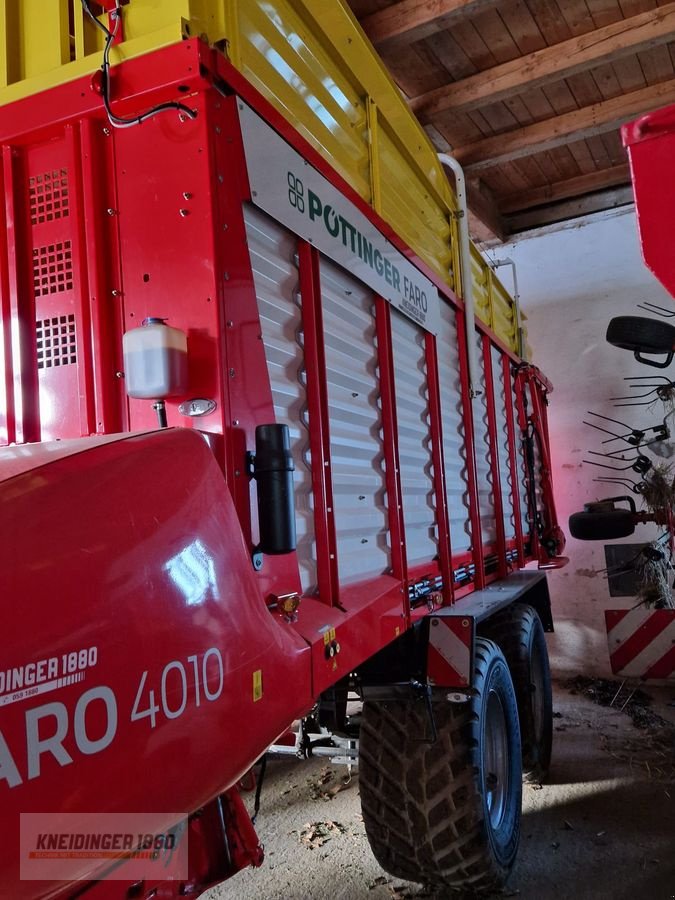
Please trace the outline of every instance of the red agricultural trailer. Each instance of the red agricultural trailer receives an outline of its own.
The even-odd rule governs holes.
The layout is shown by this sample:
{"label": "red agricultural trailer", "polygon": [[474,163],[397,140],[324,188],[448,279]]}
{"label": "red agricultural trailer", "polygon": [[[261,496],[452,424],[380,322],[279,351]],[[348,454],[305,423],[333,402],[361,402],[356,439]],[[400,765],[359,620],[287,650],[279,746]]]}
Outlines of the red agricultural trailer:
{"label": "red agricultural trailer", "polygon": [[[0,895],[21,898],[193,897],[264,855],[236,784],[295,719],[341,734],[349,691],[361,696],[360,775],[365,828],[377,859],[399,877],[453,887],[491,888],[509,875],[518,847],[522,776],[541,779],[549,766],[551,741],[550,679],[543,631],[553,629],[548,594],[543,568],[562,564],[563,539],[553,505],[546,417],[549,382],[489,325],[472,315],[469,284],[462,291],[456,215],[446,214],[456,290],[318,150],[304,122],[280,111],[229,45],[191,35],[184,17],[182,37],[100,73],[57,79],[0,106],[3,200],[0,206],[0,302],[2,306],[0,416],[0,542],[4,640],[0,671]],[[188,855],[183,873],[138,874],[125,854],[70,854],[67,870],[37,867],[30,823],[47,816],[62,835],[83,815],[149,814],[162,832],[183,823]],[[106,61],[124,23],[135,40],[145,0],[84,5],[84,26],[71,17],[74,47],[103,27]],[[367,44],[349,14],[337,3],[335,33]],[[319,61],[323,38],[307,12],[302,42]],[[280,23],[261,3],[254,37]],[[326,65],[312,70],[320,87],[336,76]],[[285,53],[301,32],[289,30],[277,47]],[[414,177],[411,171],[393,190],[403,198]]]}

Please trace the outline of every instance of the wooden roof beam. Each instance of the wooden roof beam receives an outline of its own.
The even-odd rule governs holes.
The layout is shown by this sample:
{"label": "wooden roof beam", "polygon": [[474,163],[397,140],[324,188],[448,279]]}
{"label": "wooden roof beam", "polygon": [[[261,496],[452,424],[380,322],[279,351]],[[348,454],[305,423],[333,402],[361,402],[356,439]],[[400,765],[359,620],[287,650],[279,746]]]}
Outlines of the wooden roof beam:
{"label": "wooden roof beam", "polygon": [[412,99],[409,105],[423,122],[443,112],[473,109],[503,100],[513,94],[565,78],[597,65],[609,63],[628,55],[654,48],[675,38],[675,1],[667,4],[496,66],[459,81],[433,90]]}
{"label": "wooden roof beam", "polygon": [[546,185],[525,190],[504,196],[499,200],[499,209],[504,214],[510,214],[557,201],[564,200],[584,194],[629,183],[631,178],[629,165],[626,163],[584,174]]}
{"label": "wooden roof beam", "polygon": [[568,220],[595,213],[616,209],[633,204],[634,200],[632,186],[624,186],[594,193],[577,199],[564,201],[556,204],[515,214],[507,219],[512,235],[515,236],[519,233],[541,227],[561,223],[567,224]]}
{"label": "wooden roof beam", "polygon": [[638,116],[675,102],[675,79],[654,85],[514,130],[498,134],[463,147],[455,148],[453,152],[467,172],[475,172],[506,162],[551,149],[573,141],[580,140],[617,129],[623,124]]}
{"label": "wooden roof beam", "polygon": [[454,22],[495,6],[498,0],[400,0],[386,8],[363,17],[360,24],[371,41],[374,45],[415,42],[446,28]]}

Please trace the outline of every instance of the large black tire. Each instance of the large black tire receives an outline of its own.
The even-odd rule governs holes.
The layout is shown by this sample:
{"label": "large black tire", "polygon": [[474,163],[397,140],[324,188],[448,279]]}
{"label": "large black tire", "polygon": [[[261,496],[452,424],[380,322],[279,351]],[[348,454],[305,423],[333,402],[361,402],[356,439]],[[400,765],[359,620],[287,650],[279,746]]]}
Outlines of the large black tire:
{"label": "large black tire", "polygon": [[[640,362],[659,368],[664,368],[672,362],[675,345],[675,326],[665,322],[648,318],[633,316],[620,316],[612,319],[607,329],[606,340],[614,346],[631,351]],[[641,354],[665,355],[665,359],[661,361],[646,359]]]}
{"label": "large black tire", "polygon": [[655,354],[668,353],[675,349],[675,327],[669,323],[649,318],[634,316],[620,316],[611,319],[607,329],[606,340],[614,346],[632,351],[637,351]]}
{"label": "large black tire", "polygon": [[516,698],[508,666],[499,648],[489,640],[476,639],[473,697],[468,703],[454,704],[443,698],[432,702],[438,738],[429,744],[430,725],[424,701],[365,701],[360,736],[359,780],[365,829],[373,852],[381,866],[396,877],[439,887],[487,892],[504,883],[514,864],[519,842],[522,792],[520,739]]}
{"label": "large black tire", "polygon": [[585,511],[572,514],[569,519],[569,531],[572,537],[579,540],[612,540],[632,535],[635,530],[635,514],[628,510],[617,509],[604,511]]}
{"label": "large black tire", "polygon": [[523,780],[530,783],[540,783],[547,777],[551,760],[553,723],[551,673],[544,630],[538,614],[533,607],[525,604],[513,604],[490,619],[481,629],[481,633],[495,642],[501,649],[509,666],[517,698],[521,736]]}

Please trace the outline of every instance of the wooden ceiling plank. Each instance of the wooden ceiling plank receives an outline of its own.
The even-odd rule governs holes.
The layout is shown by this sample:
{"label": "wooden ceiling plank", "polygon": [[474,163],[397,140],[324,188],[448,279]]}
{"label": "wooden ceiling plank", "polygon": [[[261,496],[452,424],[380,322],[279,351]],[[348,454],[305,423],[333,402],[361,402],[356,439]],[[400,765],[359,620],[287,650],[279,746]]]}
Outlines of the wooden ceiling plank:
{"label": "wooden ceiling plank", "polygon": [[645,87],[647,84],[641,65],[636,55],[631,55],[613,64],[616,76],[624,93],[628,93],[635,90]]}
{"label": "wooden ceiling plank", "polygon": [[438,61],[448,72],[453,82],[465,79],[477,73],[477,67],[467,54],[464,49],[454,38],[450,30],[431,36],[423,42],[430,50]]}
{"label": "wooden ceiling plank", "polygon": [[503,243],[506,236],[506,229],[500,212],[489,189],[479,181],[467,181],[467,201],[469,208],[469,221],[470,231],[474,239],[484,242],[496,238]]}
{"label": "wooden ceiling plank", "polygon": [[580,198],[515,214],[507,217],[506,222],[510,232],[514,234],[594,213],[631,205],[634,201],[632,186],[625,186],[597,192]]}
{"label": "wooden ceiling plank", "polygon": [[556,114],[562,114],[577,109],[580,105],[576,100],[566,81],[559,81],[543,86],[542,90],[546,98],[553,108]]}
{"label": "wooden ceiling plank", "polygon": [[594,23],[597,28],[599,28],[617,21],[623,18],[623,14],[621,9],[617,0],[585,0]]}
{"label": "wooden ceiling plank", "polygon": [[498,62],[485,42],[482,35],[476,28],[472,21],[458,22],[449,31],[455,41],[463,50],[475,67],[475,71],[479,71],[496,66]]}
{"label": "wooden ceiling plank", "polygon": [[523,0],[513,0],[500,6],[499,12],[502,19],[522,55],[528,54],[544,48],[546,46],[546,42],[532,14]]}
{"label": "wooden ceiling plank", "polygon": [[558,5],[562,16],[570,29],[572,35],[577,36],[593,31],[596,28],[585,0],[558,0]]}
{"label": "wooden ceiling plank", "polygon": [[503,214],[509,214],[553,202],[567,199],[611,187],[627,184],[630,180],[630,172],[628,163],[584,175],[574,177],[550,184],[525,190],[515,191],[511,194],[500,198],[499,206]]}
{"label": "wooden ceiling plank", "polygon": [[567,24],[561,15],[560,10],[555,0],[528,0],[528,5],[548,45],[553,45],[565,41],[573,36]]}
{"label": "wooden ceiling plank", "polygon": [[582,173],[577,163],[575,158],[566,145],[558,148],[553,148],[547,153],[550,155],[561,175],[562,179],[567,179],[580,176]]}
{"label": "wooden ceiling plank", "polygon": [[620,88],[616,75],[608,66],[613,61],[671,40],[675,34],[675,1],[657,9],[570,39],[465,78],[459,82],[440,87],[412,99],[411,105],[416,114],[424,120],[428,120],[442,110],[475,108],[488,103],[493,103],[511,94],[565,78],[587,70],[592,66],[597,71],[601,89],[609,93]]}
{"label": "wooden ceiling plank", "polygon": [[595,103],[602,101],[602,96],[592,76],[587,72],[570,76],[564,81],[569,87],[579,107],[589,106]]}
{"label": "wooden ceiling plank", "polygon": [[641,114],[675,102],[675,81],[671,80],[627,94],[510,132],[493,136],[469,146],[456,148],[455,155],[469,171],[476,171],[499,163],[546,150],[576,140],[604,133],[617,128],[622,124]]}
{"label": "wooden ceiling plank", "polygon": [[519,94],[528,110],[535,121],[553,117],[557,113],[541,88],[528,89]]}
{"label": "wooden ceiling plank", "polygon": [[674,77],[675,71],[667,46],[661,46],[638,54],[639,60],[648,85]]}
{"label": "wooden ceiling plank", "polygon": [[603,99],[608,100],[621,95],[624,93],[619,83],[612,65],[608,63],[593,68],[590,73],[595,81]]}
{"label": "wooden ceiling plank", "polygon": [[361,25],[373,44],[378,45],[385,42],[410,43],[420,40],[449,27],[453,22],[494,6],[498,0],[400,0],[386,8],[372,13],[361,20]]}
{"label": "wooden ceiling plank", "polygon": [[582,140],[580,141],[574,141],[568,144],[568,148],[575,160],[579,168],[581,174],[588,174],[596,171],[597,167],[594,161],[588,145],[587,141]]}
{"label": "wooden ceiling plank", "polygon": [[494,10],[488,10],[474,17],[474,24],[499,64],[501,64],[522,58],[518,47],[498,12]]}
{"label": "wooden ceiling plank", "polygon": [[612,163],[604,143],[599,135],[588,136],[586,142],[592,155],[595,164],[598,169],[605,169],[611,167]]}

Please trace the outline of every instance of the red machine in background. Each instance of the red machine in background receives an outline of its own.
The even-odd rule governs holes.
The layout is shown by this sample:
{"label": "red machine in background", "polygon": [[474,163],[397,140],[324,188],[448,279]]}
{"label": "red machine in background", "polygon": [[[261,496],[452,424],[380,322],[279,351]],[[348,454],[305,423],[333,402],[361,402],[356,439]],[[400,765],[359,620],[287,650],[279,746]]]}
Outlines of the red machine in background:
{"label": "red machine in background", "polygon": [[[4,640],[0,684],[0,770],[1,814],[0,882],[11,898],[192,896],[263,857],[235,784],[295,719],[307,716],[339,733],[350,690],[364,699],[361,783],[366,829],[379,862],[401,878],[489,890],[508,876],[518,848],[521,771],[538,780],[547,773],[551,746],[550,680],[543,630],[553,628],[545,578],[526,564],[561,565],[564,542],[553,504],[546,417],[549,382],[479,319],[466,341],[466,305],[221,53],[195,37],[124,63],[93,92],[89,75],[0,108],[4,202],[0,215],[0,347],[5,378],[0,387],[0,542]],[[69,882],[20,880],[19,818],[24,814],[98,812],[158,812],[169,829],[178,809],[188,820],[190,876],[179,880],[107,881],[105,864],[84,860]],[[430,774],[429,759],[445,762],[417,822],[406,819],[406,782],[388,780],[394,754]],[[476,790],[456,795],[455,813],[439,824],[437,803],[469,769]]]}

